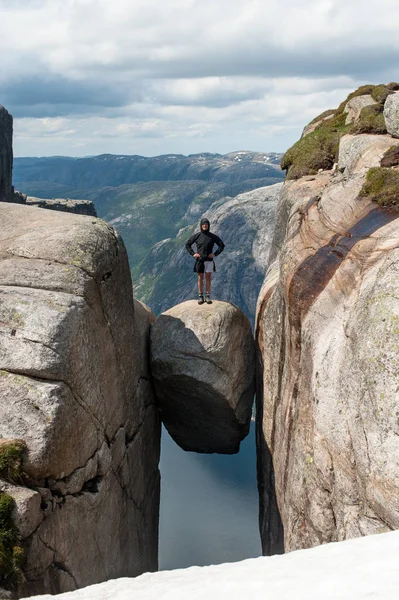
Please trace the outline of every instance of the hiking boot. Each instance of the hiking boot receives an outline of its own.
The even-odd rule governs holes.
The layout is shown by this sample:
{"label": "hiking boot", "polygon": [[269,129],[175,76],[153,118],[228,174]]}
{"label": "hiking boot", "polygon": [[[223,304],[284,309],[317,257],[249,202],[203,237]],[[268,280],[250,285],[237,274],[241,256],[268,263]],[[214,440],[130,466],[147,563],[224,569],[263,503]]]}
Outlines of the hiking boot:
{"label": "hiking boot", "polygon": [[208,293],[206,293],[205,298],[206,303],[208,304],[212,304],[212,299],[211,301],[210,294]]}
{"label": "hiking boot", "polygon": [[199,294],[198,297],[198,304],[201,305],[204,303],[204,296],[201,294]]}

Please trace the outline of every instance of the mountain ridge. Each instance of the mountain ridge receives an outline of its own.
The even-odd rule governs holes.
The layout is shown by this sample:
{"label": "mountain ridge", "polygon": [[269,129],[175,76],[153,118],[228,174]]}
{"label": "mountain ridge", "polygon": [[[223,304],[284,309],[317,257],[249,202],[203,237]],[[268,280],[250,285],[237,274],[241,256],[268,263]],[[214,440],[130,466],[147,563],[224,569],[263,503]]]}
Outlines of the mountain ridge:
{"label": "mountain ridge", "polygon": [[136,155],[120,155],[104,154],[92,157],[75,158],[71,157],[28,157],[14,158],[14,172],[13,177],[15,187],[26,193],[25,187],[28,182],[46,181],[86,189],[111,185],[116,186],[128,183],[135,183],[149,181],[205,180],[211,182],[221,182],[237,183],[250,179],[272,178],[281,181],[284,177],[279,166],[281,155],[277,153],[264,153],[245,151],[236,151],[223,155],[208,153],[201,153],[188,155],[168,154],[151,157]]}

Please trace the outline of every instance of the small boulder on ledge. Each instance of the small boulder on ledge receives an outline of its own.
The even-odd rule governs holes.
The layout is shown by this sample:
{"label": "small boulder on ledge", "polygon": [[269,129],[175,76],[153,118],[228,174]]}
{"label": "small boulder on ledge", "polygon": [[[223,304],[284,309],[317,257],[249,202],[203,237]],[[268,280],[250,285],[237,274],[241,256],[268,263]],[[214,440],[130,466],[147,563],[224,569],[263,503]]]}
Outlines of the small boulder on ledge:
{"label": "small boulder on ledge", "polygon": [[198,305],[196,301],[188,301],[177,305],[160,315],[152,329],[151,336],[151,351],[152,371],[157,399],[164,425],[176,443],[184,450],[205,453],[233,454],[238,452],[241,440],[248,434],[250,423],[254,393],[255,361],[255,345],[249,321],[239,308],[228,302],[216,301],[209,305]]}

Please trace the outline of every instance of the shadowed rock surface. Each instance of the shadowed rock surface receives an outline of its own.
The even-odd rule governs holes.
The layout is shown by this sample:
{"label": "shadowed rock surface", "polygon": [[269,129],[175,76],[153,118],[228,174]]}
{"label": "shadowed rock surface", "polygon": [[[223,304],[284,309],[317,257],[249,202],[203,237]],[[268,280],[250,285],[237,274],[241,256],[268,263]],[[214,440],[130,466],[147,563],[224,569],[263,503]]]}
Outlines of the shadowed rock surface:
{"label": "shadowed rock surface", "polygon": [[[399,213],[378,205],[372,191],[367,197],[361,194],[369,169],[378,167],[386,151],[399,143],[388,135],[352,135],[341,138],[337,169],[285,182],[276,214],[276,228],[267,275],[258,301],[256,336],[259,349],[259,370],[257,420],[259,446],[258,471],[262,544],[265,553],[295,549],[399,528],[399,438],[398,419],[399,359],[397,342],[399,330]],[[394,103],[395,94],[388,97],[387,103]]]}
{"label": "shadowed rock surface", "polygon": [[46,592],[57,593],[116,577],[136,575],[157,568],[159,485],[158,469],[160,430],[148,370],[148,335],[153,316],[142,304],[133,301],[128,263],[123,242],[109,225],[98,219],[5,203],[0,205],[0,422],[0,438],[22,438],[28,445],[22,467],[24,475],[18,485],[0,480],[0,489],[16,499],[15,520],[19,527],[25,552],[23,595]]}
{"label": "shadowed rock surface", "polygon": [[12,144],[13,122],[12,116],[7,111],[4,107],[0,105],[0,201],[5,202],[11,201],[12,193],[12,173],[13,159]]}
{"label": "shadowed rock surface", "polygon": [[163,313],[157,320],[151,331],[151,365],[157,399],[163,422],[176,443],[184,449],[198,452],[231,454],[238,452],[240,441],[248,434],[254,393],[254,343],[249,322],[240,309],[226,302],[215,302],[211,305],[200,306],[194,301],[187,301]]}

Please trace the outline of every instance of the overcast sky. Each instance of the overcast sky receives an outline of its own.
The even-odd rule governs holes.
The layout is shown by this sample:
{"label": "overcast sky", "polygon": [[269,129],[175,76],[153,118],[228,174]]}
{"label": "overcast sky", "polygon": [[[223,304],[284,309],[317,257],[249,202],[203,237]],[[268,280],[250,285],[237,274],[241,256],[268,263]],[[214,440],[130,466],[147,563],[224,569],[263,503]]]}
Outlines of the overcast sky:
{"label": "overcast sky", "polygon": [[348,93],[363,83],[377,83],[399,80],[399,0],[209,0],[0,0],[0,101],[14,117],[14,151],[16,156],[73,155],[116,153],[152,155],[174,152],[185,154],[206,151],[225,153],[234,150],[283,151],[297,140],[304,125],[324,109],[336,107]]}

